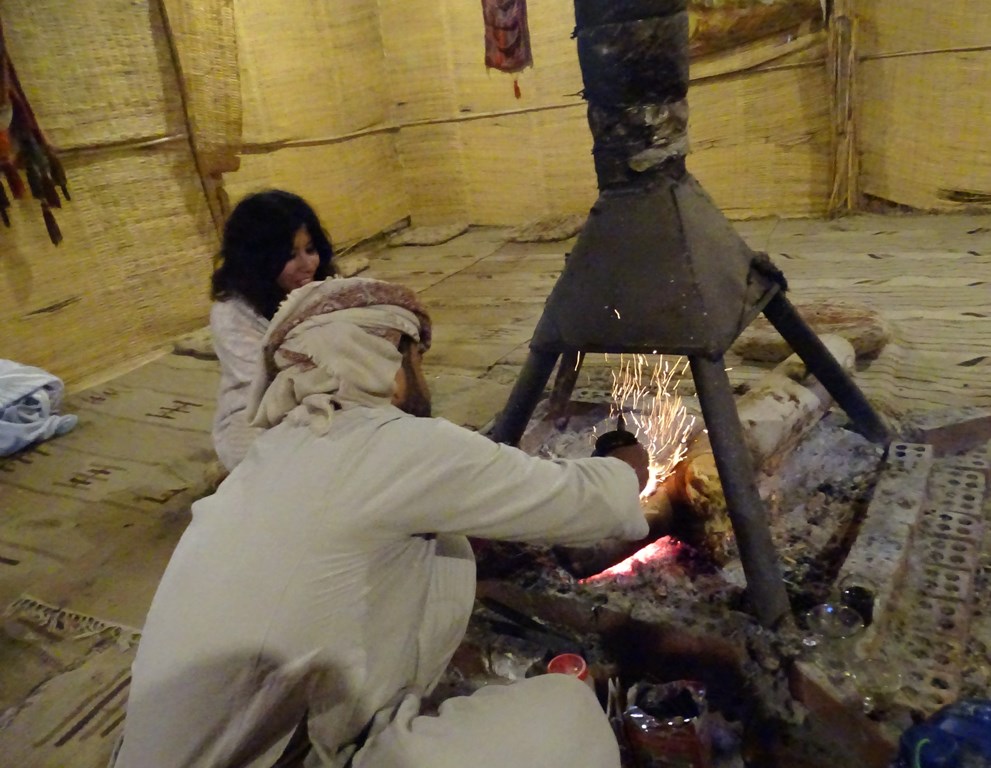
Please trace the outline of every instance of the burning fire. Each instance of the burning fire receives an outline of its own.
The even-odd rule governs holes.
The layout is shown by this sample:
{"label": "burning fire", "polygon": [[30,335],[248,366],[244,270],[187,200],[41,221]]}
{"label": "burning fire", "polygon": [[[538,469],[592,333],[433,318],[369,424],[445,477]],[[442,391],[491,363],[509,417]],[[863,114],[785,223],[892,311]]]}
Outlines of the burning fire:
{"label": "burning fire", "polygon": [[648,452],[650,477],[641,497],[646,498],[653,494],[659,484],[672,473],[673,469],[686,455],[686,444],[695,422],[694,416],[689,415],[681,398],[673,392],[673,379],[684,372],[687,362],[670,365],[662,354],[651,369],[647,355],[638,354],[631,356],[621,355],[619,370],[612,373],[613,381],[610,418],[623,417],[627,428],[637,436]]}
{"label": "burning fire", "polygon": [[681,545],[679,541],[668,536],[657,540],[639,550],[629,557],[605,570],[581,580],[584,583],[594,582],[599,580],[634,574],[640,566],[650,563],[656,563],[671,560],[677,557]]}

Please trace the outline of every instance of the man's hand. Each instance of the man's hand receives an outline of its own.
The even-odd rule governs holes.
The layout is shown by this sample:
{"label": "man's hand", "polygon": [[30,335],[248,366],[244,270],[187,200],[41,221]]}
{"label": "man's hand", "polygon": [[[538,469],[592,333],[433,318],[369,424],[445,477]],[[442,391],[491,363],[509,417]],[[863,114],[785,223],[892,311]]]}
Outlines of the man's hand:
{"label": "man's hand", "polygon": [[648,454],[646,450],[639,442],[627,445],[623,445],[615,448],[604,455],[620,459],[632,467],[637,475],[640,491],[642,492],[646,486],[649,479]]}

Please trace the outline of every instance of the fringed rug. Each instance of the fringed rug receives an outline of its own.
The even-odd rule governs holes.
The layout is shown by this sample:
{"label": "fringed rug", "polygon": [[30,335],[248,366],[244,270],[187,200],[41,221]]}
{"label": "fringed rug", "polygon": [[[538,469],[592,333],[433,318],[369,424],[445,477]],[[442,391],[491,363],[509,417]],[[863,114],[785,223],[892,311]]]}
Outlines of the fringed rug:
{"label": "fringed rug", "polygon": [[0,754],[4,754],[4,764],[42,768],[104,768],[122,728],[130,682],[130,671],[140,634],[139,630],[84,614],[65,610],[26,594],[7,607],[3,615],[5,656],[15,663],[34,668],[41,666],[51,671],[47,678],[23,699],[0,714]]}
{"label": "fringed rug", "polygon": [[32,636],[69,640],[79,640],[99,637],[112,640],[126,649],[140,637],[140,630],[55,606],[29,595],[23,595],[8,606],[3,613],[5,632],[16,639],[30,641]]}

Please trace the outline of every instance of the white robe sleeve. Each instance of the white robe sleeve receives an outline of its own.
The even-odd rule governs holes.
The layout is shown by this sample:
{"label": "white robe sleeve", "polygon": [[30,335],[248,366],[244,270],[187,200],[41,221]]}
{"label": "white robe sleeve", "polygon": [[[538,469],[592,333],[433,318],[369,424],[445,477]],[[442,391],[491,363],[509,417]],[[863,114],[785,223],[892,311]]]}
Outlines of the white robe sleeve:
{"label": "white robe sleeve", "polygon": [[647,536],[648,528],[639,500],[639,482],[633,469],[619,459],[599,458],[552,460],[536,458],[439,419],[401,418],[389,423],[377,436],[402,456],[391,465],[399,468],[387,485],[402,488],[401,510],[383,524],[402,527],[405,533],[448,533],[561,545],[589,545],[608,536],[634,540]]}
{"label": "white robe sleeve", "polygon": [[221,366],[221,379],[218,394],[217,410],[213,428],[214,447],[221,461],[229,471],[239,464],[256,438],[263,430],[249,426],[245,415],[250,385],[258,370],[262,340],[267,328],[267,321],[241,300],[232,299],[215,303],[211,310],[210,325],[214,348]]}

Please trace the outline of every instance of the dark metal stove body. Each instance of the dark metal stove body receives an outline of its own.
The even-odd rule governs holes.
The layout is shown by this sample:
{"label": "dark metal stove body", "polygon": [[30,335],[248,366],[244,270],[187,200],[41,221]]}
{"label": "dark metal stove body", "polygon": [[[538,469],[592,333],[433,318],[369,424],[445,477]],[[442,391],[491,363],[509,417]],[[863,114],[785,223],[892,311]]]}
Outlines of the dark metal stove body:
{"label": "dark metal stove body", "polygon": [[785,278],[764,255],[750,249],[683,165],[687,148],[688,28],[686,0],[575,0],[577,34],[600,195],[549,299],[532,338],[528,359],[492,434],[496,441],[518,444],[557,362],[561,360],[552,400],[559,405],[570,400],[584,352],[679,354],[688,357],[738,545],[751,599],[761,624],[772,626],[790,611],[723,359],[731,344],[761,311],[866,436],[879,442],[888,438],[888,430],[854,383],[785,298]]}

